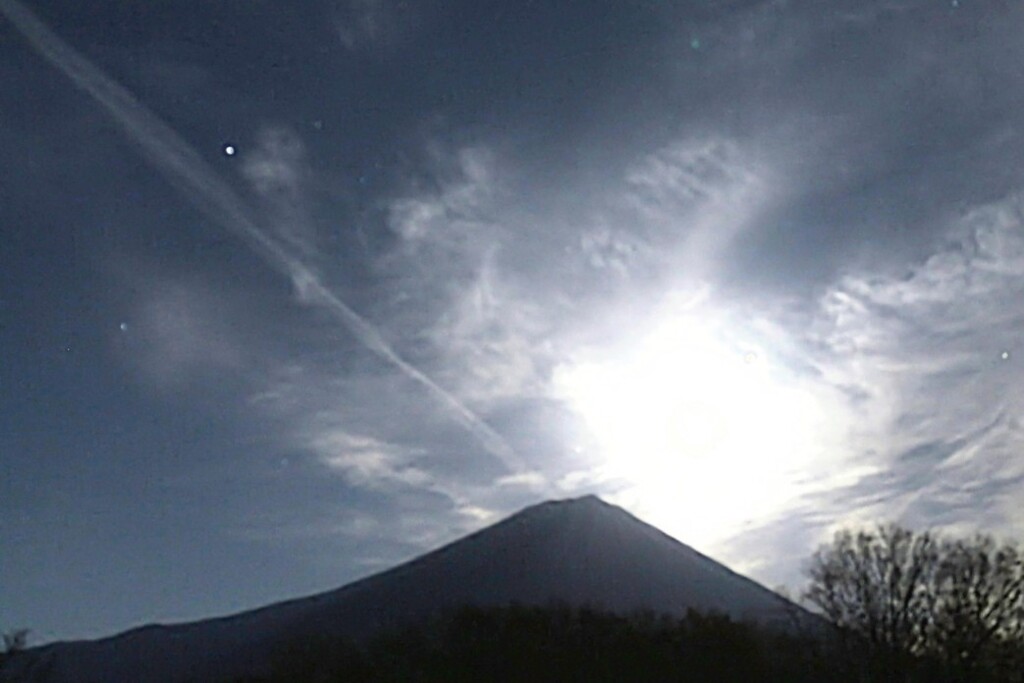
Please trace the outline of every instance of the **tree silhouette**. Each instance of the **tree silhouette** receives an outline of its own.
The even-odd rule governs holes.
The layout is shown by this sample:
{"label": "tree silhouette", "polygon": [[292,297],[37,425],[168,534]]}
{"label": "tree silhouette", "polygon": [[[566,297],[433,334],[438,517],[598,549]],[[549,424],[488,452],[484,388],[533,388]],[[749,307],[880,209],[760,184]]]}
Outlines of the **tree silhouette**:
{"label": "tree silhouette", "polygon": [[0,651],[0,666],[17,654],[26,648],[30,631],[27,629],[16,629],[2,634],[3,647]]}
{"label": "tree silhouette", "polygon": [[916,675],[935,678],[937,670],[948,680],[1022,681],[1019,664],[1024,647],[1024,558],[1013,543],[998,544],[989,536],[979,535],[969,539],[944,539],[930,532],[916,532],[891,524],[864,531],[838,531],[831,544],[822,547],[813,555],[808,571],[810,583],[804,597],[819,608],[836,627],[848,654],[867,675],[884,680],[907,680]]}
{"label": "tree silhouette", "polygon": [[[937,600],[930,635],[935,651],[950,668],[965,677],[1003,670],[1013,662],[1001,662],[1016,650],[1024,649],[1024,557],[1014,544],[998,544],[989,536],[979,535],[970,540],[950,540],[943,544],[940,563],[936,575]],[[1018,672],[1023,661],[1017,659]]]}

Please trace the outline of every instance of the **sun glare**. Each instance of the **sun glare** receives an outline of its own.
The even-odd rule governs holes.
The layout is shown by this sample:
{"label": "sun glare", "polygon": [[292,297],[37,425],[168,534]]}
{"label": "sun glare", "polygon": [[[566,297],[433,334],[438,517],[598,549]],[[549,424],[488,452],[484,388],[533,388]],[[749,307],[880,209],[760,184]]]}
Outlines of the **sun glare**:
{"label": "sun glare", "polygon": [[603,477],[629,483],[619,498],[649,516],[650,520],[687,542],[706,548],[724,541],[749,522],[777,511],[798,492],[801,468],[813,454],[815,425],[820,424],[820,411],[814,400],[782,367],[774,367],[766,350],[688,318],[677,318],[659,325],[620,357],[587,360],[560,368],[555,379],[562,395],[587,424],[600,452],[595,454]]}

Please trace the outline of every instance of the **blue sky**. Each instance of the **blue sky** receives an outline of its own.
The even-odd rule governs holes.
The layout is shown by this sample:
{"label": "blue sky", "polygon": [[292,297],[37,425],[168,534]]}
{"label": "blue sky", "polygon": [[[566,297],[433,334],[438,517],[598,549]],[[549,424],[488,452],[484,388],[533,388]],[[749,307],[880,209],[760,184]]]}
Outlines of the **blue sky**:
{"label": "blue sky", "polygon": [[398,2],[391,0],[129,4],[0,1],[0,498],[0,628],[31,627],[39,640],[100,636],[151,621],[195,620],[335,587],[447,542],[540,499],[596,493],[769,585],[800,586],[803,559],[838,526],[893,519],[915,526],[1024,536],[1023,394],[1024,256],[1021,5],[997,0],[838,2]]}

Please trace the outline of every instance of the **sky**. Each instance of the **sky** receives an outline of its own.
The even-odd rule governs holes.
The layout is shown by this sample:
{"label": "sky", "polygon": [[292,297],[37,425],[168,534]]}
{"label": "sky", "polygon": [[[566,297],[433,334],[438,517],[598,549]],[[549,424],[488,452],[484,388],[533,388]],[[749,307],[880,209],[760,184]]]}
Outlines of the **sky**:
{"label": "sky", "polygon": [[107,635],[139,625],[210,617],[329,589],[401,562],[542,500],[594,493],[769,586],[799,592],[808,556],[838,528],[892,520],[914,527],[1024,539],[1024,391],[1024,272],[1024,40],[1024,4],[1007,0],[546,1],[236,0],[147,3],[0,0],[0,628],[30,627],[36,642]]}

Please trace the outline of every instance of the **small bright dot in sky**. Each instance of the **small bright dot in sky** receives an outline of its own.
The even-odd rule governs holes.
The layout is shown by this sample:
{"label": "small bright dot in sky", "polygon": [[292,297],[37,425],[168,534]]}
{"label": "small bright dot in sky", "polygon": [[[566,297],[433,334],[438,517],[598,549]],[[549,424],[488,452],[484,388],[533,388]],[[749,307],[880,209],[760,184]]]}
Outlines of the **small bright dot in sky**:
{"label": "small bright dot in sky", "polygon": [[1004,351],[1001,353],[1001,357],[1003,360],[1007,360],[1008,359],[1010,354],[1009,353],[1008,351]]}
{"label": "small bright dot in sky", "polygon": [[236,148],[232,145],[229,144],[224,146],[224,153],[228,156],[233,156],[236,152]]}
{"label": "small bright dot in sky", "polygon": [[701,46],[701,42],[699,38],[695,37],[691,39],[690,44],[691,48],[695,50],[699,50]]}
{"label": "small bright dot in sky", "polygon": [[129,325],[125,322],[121,322],[119,326],[120,330],[123,331],[127,331]]}

